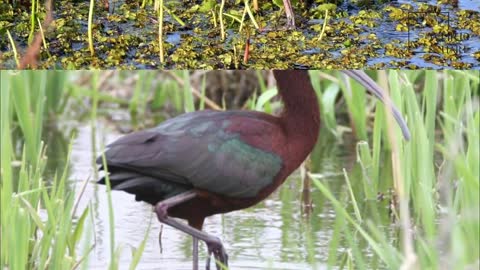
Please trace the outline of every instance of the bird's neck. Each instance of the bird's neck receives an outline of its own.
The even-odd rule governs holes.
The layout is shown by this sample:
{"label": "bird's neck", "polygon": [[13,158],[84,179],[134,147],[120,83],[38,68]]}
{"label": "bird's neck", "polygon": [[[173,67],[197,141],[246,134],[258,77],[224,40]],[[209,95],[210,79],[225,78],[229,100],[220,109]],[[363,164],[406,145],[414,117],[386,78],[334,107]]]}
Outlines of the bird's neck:
{"label": "bird's neck", "polygon": [[315,145],[319,132],[320,121],[319,108],[317,97],[312,85],[307,71],[301,70],[286,70],[284,71],[274,71],[274,75],[276,79],[280,95],[284,103],[284,110],[280,117],[285,129],[288,141],[295,145],[293,148],[297,150],[301,156],[309,154]]}

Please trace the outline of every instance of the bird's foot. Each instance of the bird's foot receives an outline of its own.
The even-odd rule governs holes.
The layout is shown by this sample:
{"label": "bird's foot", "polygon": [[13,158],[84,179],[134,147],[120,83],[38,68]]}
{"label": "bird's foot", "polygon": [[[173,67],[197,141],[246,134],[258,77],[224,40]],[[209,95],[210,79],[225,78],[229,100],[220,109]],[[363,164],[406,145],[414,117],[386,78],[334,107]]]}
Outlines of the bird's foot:
{"label": "bird's foot", "polygon": [[206,270],[210,270],[210,259],[212,255],[212,253],[216,261],[216,266],[217,270],[221,270],[228,266],[228,255],[221,242],[218,238],[214,241],[209,242],[205,242],[208,248],[208,256],[206,264]]}

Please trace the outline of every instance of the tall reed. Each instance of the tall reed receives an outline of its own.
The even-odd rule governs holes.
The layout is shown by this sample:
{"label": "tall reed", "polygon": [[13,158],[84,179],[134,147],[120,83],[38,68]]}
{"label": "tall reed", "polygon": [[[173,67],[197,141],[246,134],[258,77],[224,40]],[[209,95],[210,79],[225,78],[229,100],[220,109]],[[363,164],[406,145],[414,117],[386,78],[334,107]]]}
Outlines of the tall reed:
{"label": "tall reed", "polygon": [[[334,237],[345,238],[353,243],[357,240],[357,234],[366,241],[376,255],[388,269],[459,269],[478,266],[479,255],[479,242],[474,239],[480,238],[479,168],[478,164],[480,147],[479,128],[480,118],[478,89],[479,85],[479,71],[445,72],[425,71],[423,89],[420,93],[415,92],[410,72],[389,71],[387,80],[393,102],[404,111],[412,134],[411,141],[402,141],[400,133],[387,118],[384,107],[377,107],[373,132],[371,154],[368,150],[368,142],[359,142],[358,147],[358,162],[363,172],[363,179],[355,180],[369,183],[362,189],[353,190],[349,183],[353,180],[346,175],[346,189],[350,191],[350,199],[335,198],[327,184],[315,179],[314,183],[335,206],[337,218],[346,219],[347,223],[342,229],[344,235],[337,233]],[[374,201],[368,187],[375,187],[381,195],[390,198],[390,208],[394,224],[407,217],[407,222],[402,225],[401,238],[410,237],[405,243],[391,238],[391,230],[383,228],[379,220],[385,211],[380,201]],[[385,158],[390,153],[379,150],[386,145],[395,146],[397,151],[392,160],[397,159],[402,178],[395,183],[391,174],[385,174],[392,162]],[[354,256],[349,258],[349,264],[356,269],[366,269],[365,261],[364,252],[355,245],[350,245],[348,252]],[[402,195],[406,201],[406,209],[401,210],[400,200]],[[334,265],[339,256],[335,253],[331,253],[331,261]],[[393,129],[396,138],[386,135],[389,129]],[[439,82],[443,82],[443,91],[439,90]],[[392,187],[394,192],[391,196],[387,195]],[[344,209],[360,209],[350,212]],[[341,241],[334,238],[332,242]],[[437,101],[442,98],[443,104]],[[439,134],[437,126],[441,126]]]}

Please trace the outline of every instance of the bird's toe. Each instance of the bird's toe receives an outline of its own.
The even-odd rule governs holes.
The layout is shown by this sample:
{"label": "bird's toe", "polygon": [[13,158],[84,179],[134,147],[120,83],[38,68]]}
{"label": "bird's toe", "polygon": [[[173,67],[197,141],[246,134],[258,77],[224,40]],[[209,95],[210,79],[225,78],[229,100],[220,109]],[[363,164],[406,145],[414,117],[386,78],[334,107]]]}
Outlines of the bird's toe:
{"label": "bird's toe", "polygon": [[207,265],[206,269],[209,270],[210,262],[210,258],[213,253],[213,255],[216,261],[216,265],[218,270],[225,269],[223,268],[228,266],[228,254],[220,241],[221,240],[207,243],[208,251],[209,255],[207,259]]}

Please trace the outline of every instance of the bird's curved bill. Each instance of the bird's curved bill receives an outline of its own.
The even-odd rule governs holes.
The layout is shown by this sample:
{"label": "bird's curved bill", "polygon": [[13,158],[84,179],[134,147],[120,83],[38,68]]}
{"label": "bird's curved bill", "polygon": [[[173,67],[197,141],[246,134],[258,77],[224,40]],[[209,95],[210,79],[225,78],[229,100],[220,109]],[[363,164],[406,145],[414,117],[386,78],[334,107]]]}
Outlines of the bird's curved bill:
{"label": "bird's curved bill", "polygon": [[403,135],[406,140],[410,140],[410,132],[408,127],[403,117],[399,111],[391,101],[391,99],[385,94],[383,89],[364,72],[359,70],[342,70],[343,73],[349,76],[357,81],[362,85],[370,92],[383,102],[387,107],[391,109],[393,116],[399,125],[401,129]]}

